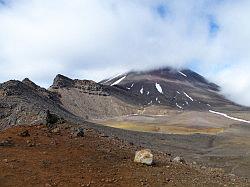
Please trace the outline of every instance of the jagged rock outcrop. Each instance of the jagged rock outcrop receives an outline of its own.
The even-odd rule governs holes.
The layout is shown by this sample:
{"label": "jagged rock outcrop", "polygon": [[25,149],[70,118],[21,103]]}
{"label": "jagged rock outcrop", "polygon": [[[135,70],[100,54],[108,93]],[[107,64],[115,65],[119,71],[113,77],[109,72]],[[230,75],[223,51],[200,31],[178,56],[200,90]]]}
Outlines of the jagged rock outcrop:
{"label": "jagged rock outcrop", "polygon": [[63,118],[71,120],[77,119],[77,117],[72,114],[62,107],[59,99],[59,95],[38,86],[34,83],[28,79],[24,79],[22,82],[20,81],[13,80],[0,84],[0,130],[13,126],[18,125],[42,124],[46,124],[50,123],[51,115],[55,115],[59,118]]}
{"label": "jagged rock outcrop", "polygon": [[77,116],[83,117],[87,119],[91,118],[100,118],[114,116],[118,116],[128,114],[136,113],[140,105],[143,101],[139,97],[129,93],[126,90],[110,86],[103,85],[90,80],[79,80],[77,79],[73,80],[62,75],[57,75],[54,80],[53,85],[48,89],[52,92],[60,95],[60,101],[63,107],[69,111]]}
{"label": "jagged rock outcrop", "polygon": [[103,87],[102,85],[90,80],[82,80],[76,79],[74,80],[67,77],[63,75],[59,74],[55,77],[55,78],[51,87],[50,86],[50,90],[62,89],[65,88],[69,89],[72,88],[76,88],[82,91],[82,92],[91,94],[96,95],[108,95],[108,93],[104,91]]}
{"label": "jagged rock outcrop", "polygon": [[60,88],[69,87],[73,86],[74,82],[73,80],[67,77],[60,74],[58,74],[55,78],[51,87],[51,88],[56,89]]}

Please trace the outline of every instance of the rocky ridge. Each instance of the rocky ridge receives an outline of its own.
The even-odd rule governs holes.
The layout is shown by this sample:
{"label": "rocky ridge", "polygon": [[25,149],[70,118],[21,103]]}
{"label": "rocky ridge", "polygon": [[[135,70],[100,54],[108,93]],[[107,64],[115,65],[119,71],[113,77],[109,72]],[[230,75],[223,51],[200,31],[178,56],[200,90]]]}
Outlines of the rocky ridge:
{"label": "rocky ridge", "polygon": [[64,118],[70,121],[78,122],[78,118],[63,108],[60,103],[59,95],[40,87],[32,82],[28,79],[24,79],[22,82],[20,81],[13,80],[0,84],[0,130],[13,126],[19,125],[42,124],[47,124],[53,114],[59,118]]}

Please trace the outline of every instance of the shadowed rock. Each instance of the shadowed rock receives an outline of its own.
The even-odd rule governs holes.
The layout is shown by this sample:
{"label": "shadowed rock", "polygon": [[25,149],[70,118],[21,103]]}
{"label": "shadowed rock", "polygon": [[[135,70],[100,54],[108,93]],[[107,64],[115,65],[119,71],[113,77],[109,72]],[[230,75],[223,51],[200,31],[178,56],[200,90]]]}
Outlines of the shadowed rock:
{"label": "shadowed rock", "polygon": [[71,79],[63,75],[59,74],[55,77],[55,78],[53,82],[53,85],[50,87],[56,89],[66,87],[71,87],[73,85],[74,81]]}
{"label": "shadowed rock", "polygon": [[6,139],[8,140],[4,140],[0,142],[0,147],[7,147],[15,145],[14,144],[12,140],[10,139]]}
{"label": "shadowed rock", "polygon": [[24,130],[26,131],[23,131],[19,133],[18,132],[18,136],[23,137],[29,137],[30,135],[28,130]]}

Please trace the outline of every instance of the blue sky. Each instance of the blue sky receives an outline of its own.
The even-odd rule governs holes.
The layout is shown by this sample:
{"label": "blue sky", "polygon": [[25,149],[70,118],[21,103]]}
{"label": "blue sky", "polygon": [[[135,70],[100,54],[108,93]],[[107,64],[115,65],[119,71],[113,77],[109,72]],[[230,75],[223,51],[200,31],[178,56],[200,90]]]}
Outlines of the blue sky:
{"label": "blue sky", "polygon": [[28,77],[40,85],[47,86],[51,84],[52,80],[58,72],[74,78],[100,80],[109,76],[135,69],[141,70],[166,66],[171,66],[177,68],[189,68],[197,71],[222,87],[222,92],[231,99],[242,104],[250,106],[250,97],[247,93],[250,89],[249,79],[250,63],[250,56],[249,52],[250,44],[250,2],[246,0],[235,1],[231,0],[149,0],[70,0],[45,0],[41,1],[33,0],[4,1],[0,0],[0,7],[0,83],[9,79],[21,79]]}
{"label": "blue sky", "polygon": [[159,4],[157,4],[155,8],[156,13],[158,13],[160,17],[165,18],[171,14],[170,10],[168,8],[167,4],[161,3]]}

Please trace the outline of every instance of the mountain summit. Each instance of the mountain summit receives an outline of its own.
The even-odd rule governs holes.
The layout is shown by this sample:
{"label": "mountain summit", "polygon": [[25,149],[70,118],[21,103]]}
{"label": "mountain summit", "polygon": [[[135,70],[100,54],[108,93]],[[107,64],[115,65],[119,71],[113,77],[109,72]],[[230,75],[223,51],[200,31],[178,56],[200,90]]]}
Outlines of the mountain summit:
{"label": "mountain summit", "polygon": [[169,106],[173,108],[184,110],[184,109],[193,110],[207,110],[213,107],[221,107],[230,105],[232,107],[236,107],[236,104],[228,100],[222,95],[220,93],[220,87],[215,84],[210,82],[200,75],[188,69],[178,70],[170,68],[164,68],[155,70],[138,72],[135,71],[120,75],[116,77],[109,79],[104,80],[100,82],[101,84],[118,87],[126,90],[130,93],[141,96],[145,102],[144,105],[156,105]]}

